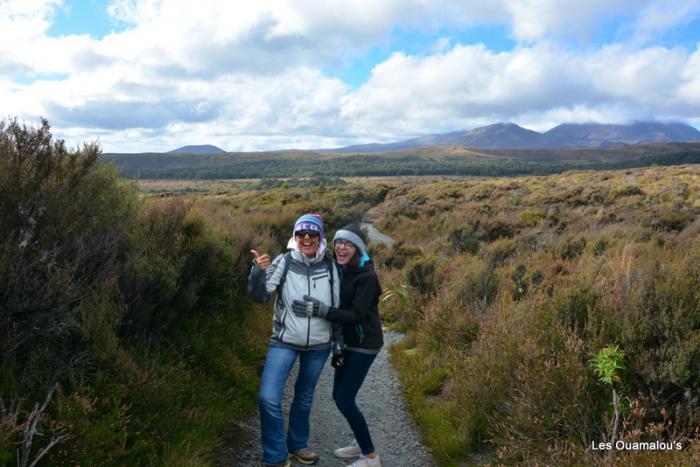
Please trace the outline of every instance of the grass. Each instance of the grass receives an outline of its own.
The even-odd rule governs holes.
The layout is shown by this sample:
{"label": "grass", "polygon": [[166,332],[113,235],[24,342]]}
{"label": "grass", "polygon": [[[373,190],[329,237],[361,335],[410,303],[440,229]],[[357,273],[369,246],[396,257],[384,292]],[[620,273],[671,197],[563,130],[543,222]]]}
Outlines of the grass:
{"label": "grass", "polygon": [[423,430],[425,442],[430,448],[440,465],[451,466],[459,465],[465,454],[464,446],[466,435],[455,413],[455,400],[443,390],[450,377],[450,370],[435,363],[435,359],[412,346],[411,339],[406,339],[392,346],[391,351],[392,362],[399,372],[408,408]]}
{"label": "grass", "polygon": [[[602,464],[606,457],[590,450],[590,442],[608,440],[613,413],[608,390],[598,381],[588,362],[602,348],[616,344],[630,359],[620,377],[625,396],[642,406],[645,414],[635,421],[629,413],[622,416],[620,439],[681,440],[686,448],[694,446],[700,424],[700,411],[685,395],[700,392],[698,357],[700,353],[700,301],[697,277],[700,225],[700,165],[607,172],[570,172],[558,176],[456,181],[449,180],[392,189],[381,207],[377,227],[397,240],[400,249],[378,257],[380,276],[394,283],[411,280],[411,294],[401,302],[389,300],[382,305],[385,318],[406,328],[412,339],[391,353],[401,375],[407,400],[440,466],[472,462],[480,451],[492,452],[491,461],[500,464]],[[682,465],[691,465],[698,452],[696,447],[676,453],[618,453],[622,463],[657,462],[666,458]],[[415,250],[420,254],[402,259],[403,252]],[[419,266],[429,259],[432,267]]]}

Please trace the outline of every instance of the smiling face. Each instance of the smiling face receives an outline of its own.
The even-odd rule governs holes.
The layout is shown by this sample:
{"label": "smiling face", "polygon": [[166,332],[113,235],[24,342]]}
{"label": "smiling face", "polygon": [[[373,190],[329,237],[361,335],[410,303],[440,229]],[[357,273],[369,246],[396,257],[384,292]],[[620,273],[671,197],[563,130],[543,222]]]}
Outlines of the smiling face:
{"label": "smiling face", "polygon": [[319,232],[304,230],[295,232],[295,236],[298,248],[301,253],[305,256],[309,258],[315,257],[319,246],[320,238]]}
{"label": "smiling face", "polygon": [[337,263],[342,266],[349,265],[355,256],[357,251],[357,247],[350,242],[343,240],[337,240],[334,244],[334,250],[336,258]]}

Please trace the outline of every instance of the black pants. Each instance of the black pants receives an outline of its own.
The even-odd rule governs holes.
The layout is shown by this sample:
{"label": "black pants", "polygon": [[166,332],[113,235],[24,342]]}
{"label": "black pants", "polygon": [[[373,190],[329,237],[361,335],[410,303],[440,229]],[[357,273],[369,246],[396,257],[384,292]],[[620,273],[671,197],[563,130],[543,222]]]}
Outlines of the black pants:
{"label": "black pants", "polygon": [[369,369],[377,355],[348,351],[345,364],[335,370],[333,390],[332,394],[338,408],[348,422],[363,453],[368,454],[375,451],[365,418],[357,406],[355,400],[358,392],[364,381]]}

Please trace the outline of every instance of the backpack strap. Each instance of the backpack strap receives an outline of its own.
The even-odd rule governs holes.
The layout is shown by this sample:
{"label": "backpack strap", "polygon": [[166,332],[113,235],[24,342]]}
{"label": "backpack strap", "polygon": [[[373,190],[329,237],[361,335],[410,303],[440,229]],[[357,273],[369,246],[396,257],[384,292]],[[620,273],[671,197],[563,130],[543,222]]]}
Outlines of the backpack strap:
{"label": "backpack strap", "polygon": [[[280,281],[277,287],[277,299],[282,303],[282,296],[283,286],[287,276],[291,261],[293,260],[291,256],[291,252],[286,252],[284,256],[285,263],[282,274],[280,277]],[[326,256],[324,259],[329,274],[329,278],[331,301],[331,306],[335,306],[334,299],[334,292],[333,288],[334,284],[334,278],[333,269],[335,269],[335,264],[332,259]]]}
{"label": "backpack strap", "polygon": [[335,307],[334,298],[334,292],[333,288],[334,284],[334,273],[333,269],[335,268],[335,264],[332,259],[326,256],[324,260],[326,263],[329,274],[329,280],[331,300],[331,305],[329,306]]}
{"label": "backpack strap", "polygon": [[292,260],[291,256],[291,252],[287,251],[284,255],[284,260],[285,262],[282,274],[280,277],[280,281],[277,287],[278,300],[282,303],[282,295],[283,287],[290,265],[291,260]]}

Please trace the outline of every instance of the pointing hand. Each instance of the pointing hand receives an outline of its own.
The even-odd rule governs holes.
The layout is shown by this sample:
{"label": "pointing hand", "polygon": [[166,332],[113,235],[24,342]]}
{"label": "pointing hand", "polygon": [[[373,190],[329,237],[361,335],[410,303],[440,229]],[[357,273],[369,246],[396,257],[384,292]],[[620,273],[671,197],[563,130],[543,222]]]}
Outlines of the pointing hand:
{"label": "pointing hand", "polygon": [[261,269],[265,269],[269,266],[271,262],[270,255],[266,253],[261,255],[259,254],[257,250],[249,250],[253,256],[255,264]]}

